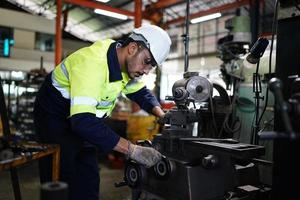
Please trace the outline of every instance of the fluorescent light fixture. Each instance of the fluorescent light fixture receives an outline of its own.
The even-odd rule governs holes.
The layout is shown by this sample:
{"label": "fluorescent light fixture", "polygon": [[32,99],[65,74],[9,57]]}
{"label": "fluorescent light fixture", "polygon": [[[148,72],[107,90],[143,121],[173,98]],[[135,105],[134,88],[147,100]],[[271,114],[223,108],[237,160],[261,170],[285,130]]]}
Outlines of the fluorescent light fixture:
{"label": "fluorescent light fixture", "polygon": [[111,0],[95,0],[97,1],[105,3],[109,2]]}
{"label": "fluorescent light fixture", "polygon": [[94,12],[98,14],[108,16],[114,18],[120,19],[123,20],[127,20],[128,18],[128,16],[121,14],[117,13],[104,10],[100,9],[95,9]]}
{"label": "fluorescent light fixture", "polygon": [[215,13],[213,14],[204,16],[197,18],[192,19],[191,22],[193,24],[202,22],[217,18],[221,17],[221,13]]}

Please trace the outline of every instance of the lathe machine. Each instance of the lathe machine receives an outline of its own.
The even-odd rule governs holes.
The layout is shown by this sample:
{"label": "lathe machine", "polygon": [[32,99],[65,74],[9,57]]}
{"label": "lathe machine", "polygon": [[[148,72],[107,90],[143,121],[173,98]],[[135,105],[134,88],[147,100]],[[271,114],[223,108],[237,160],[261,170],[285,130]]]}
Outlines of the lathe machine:
{"label": "lathe machine", "polygon": [[[264,155],[265,148],[261,146],[241,143],[234,139],[230,138],[230,133],[224,128],[226,123],[230,123],[231,117],[231,100],[222,86],[212,83],[207,79],[193,72],[186,72],[183,79],[176,81],[172,89],[173,96],[167,97],[167,99],[172,100],[176,103],[176,106],[167,112],[163,120],[164,126],[163,130],[160,134],[156,135],[152,141],[141,141],[138,145],[152,146],[163,154],[164,158],[153,167],[147,169],[131,160],[128,161],[125,168],[123,185],[126,184],[132,188],[133,194],[132,199],[183,200],[233,199],[265,199],[268,194],[266,188],[261,186],[257,165],[257,158]],[[213,89],[214,89],[220,94],[213,96]],[[198,123],[198,127],[194,126]]]}

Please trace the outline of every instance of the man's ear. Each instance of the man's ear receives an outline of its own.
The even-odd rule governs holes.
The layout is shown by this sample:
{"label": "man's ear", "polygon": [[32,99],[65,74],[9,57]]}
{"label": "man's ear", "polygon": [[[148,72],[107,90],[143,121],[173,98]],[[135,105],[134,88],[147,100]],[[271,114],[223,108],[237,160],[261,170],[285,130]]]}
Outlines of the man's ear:
{"label": "man's ear", "polygon": [[133,42],[130,42],[128,45],[128,55],[135,55],[138,49],[138,47],[137,43]]}

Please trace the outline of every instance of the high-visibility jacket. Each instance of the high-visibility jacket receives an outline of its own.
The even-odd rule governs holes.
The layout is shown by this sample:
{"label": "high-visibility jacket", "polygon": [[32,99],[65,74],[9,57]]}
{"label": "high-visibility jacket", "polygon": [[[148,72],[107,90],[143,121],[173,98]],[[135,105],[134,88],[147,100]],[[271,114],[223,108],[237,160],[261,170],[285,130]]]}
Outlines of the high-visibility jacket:
{"label": "high-visibility jacket", "polygon": [[[77,141],[78,137],[87,142],[98,146],[103,152],[107,152],[114,148],[121,137],[105,125],[103,118],[110,113],[113,108],[117,96],[120,92],[124,92],[128,98],[137,103],[141,108],[150,113],[155,106],[159,106],[159,103],[149,90],[140,83],[133,80],[129,80],[128,76],[121,71],[121,67],[118,60],[116,47],[123,41],[117,42],[110,40],[106,40],[101,42],[97,42],[89,47],[79,50],[68,57],[49,74],[39,90],[35,100],[35,107],[34,112],[37,119],[37,126],[44,130],[42,138],[47,138],[59,140],[64,140],[66,135],[71,138],[74,136],[74,141]],[[53,134],[57,134],[54,138]]]}
{"label": "high-visibility jacket", "polygon": [[101,118],[104,116],[109,116],[114,108],[118,95],[122,92],[127,95],[136,92],[145,86],[142,82],[128,77],[127,73],[123,72],[121,73],[122,77],[121,80],[111,82],[109,76],[109,71],[107,53],[110,46],[114,41],[109,39],[103,41],[99,41],[88,47],[83,48],[72,54],[60,63],[53,72],[51,77],[53,86],[61,93],[64,98],[69,99],[71,103],[70,112],[70,116],[80,113],[91,113],[96,114],[97,117]]}

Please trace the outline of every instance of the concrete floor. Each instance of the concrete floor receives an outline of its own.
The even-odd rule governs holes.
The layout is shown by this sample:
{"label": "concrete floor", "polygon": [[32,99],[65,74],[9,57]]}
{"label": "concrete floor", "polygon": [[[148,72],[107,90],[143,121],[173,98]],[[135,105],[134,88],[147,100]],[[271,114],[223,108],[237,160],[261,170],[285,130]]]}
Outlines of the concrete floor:
{"label": "concrete floor", "polygon": [[[101,183],[106,187],[100,187],[100,200],[131,200],[131,191],[127,186],[119,188],[114,188],[114,183],[122,180],[123,176],[123,169],[113,169],[109,168],[106,162],[101,161],[99,164],[101,169],[100,171],[101,177]],[[39,200],[39,191],[40,187],[38,171],[38,166],[37,162],[32,162],[24,166],[18,168],[19,179],[21,190],[22,200]],[[13,191],[9,171],[0,172],[0,200],[14,200]]]}

